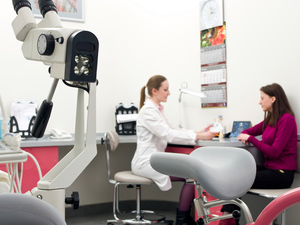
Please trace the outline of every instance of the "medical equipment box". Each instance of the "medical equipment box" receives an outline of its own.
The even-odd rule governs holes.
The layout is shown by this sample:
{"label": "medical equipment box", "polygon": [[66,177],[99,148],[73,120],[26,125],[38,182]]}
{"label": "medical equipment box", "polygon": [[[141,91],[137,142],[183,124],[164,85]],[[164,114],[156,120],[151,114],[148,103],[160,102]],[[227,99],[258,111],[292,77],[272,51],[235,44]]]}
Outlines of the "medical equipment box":
{"label": "medical equipment box", "polygon": [[125,104],[119,103],[121,104],[117,105],[115,114],[116,120],[116,128],[115,126],[116,132],[120,135],[135,135],[136,133],[136,118],[138,110],[134,103],[129,104]]}

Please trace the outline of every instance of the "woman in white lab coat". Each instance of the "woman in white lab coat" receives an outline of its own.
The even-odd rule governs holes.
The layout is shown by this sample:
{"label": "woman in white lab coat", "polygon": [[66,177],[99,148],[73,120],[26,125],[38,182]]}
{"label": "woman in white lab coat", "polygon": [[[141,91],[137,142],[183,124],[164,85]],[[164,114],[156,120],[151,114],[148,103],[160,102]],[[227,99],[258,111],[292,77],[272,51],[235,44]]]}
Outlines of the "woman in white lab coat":
{"label": "woman in white lab coat", "polygon": [[[158,152],[164,152],[167,145],[167,143],[178,144],[195,145],[197,140],[211,140],[215,135],[215,133],[208,131],[209,127],[197,132],[190,130],[185,130],[174,126],[168,122],[164,115],[163,107],[160,102],[167,102],[167,99],[170,94],[169,88],[169,84],[166,78],[160,75],[155,75],[149,79],[148,83],[141,90],[140,110],[138,115],[136,127],[137,139],[137,148],[131,163],[132,170],[134,174],[150,178],[155,182],[162,191],[166,191],[172,188],[171,181],[185,181],[185,179],[172,177],[159,173],[152,168],[150,164],[150,158],[153,153]],[[190,216],[190,207],[194,197],[194,189],[193,185],[184,183],[180,197],[176,220],[176,225],[191,224],[196,224]],[[146,100],[146,92],[149,96]]]}

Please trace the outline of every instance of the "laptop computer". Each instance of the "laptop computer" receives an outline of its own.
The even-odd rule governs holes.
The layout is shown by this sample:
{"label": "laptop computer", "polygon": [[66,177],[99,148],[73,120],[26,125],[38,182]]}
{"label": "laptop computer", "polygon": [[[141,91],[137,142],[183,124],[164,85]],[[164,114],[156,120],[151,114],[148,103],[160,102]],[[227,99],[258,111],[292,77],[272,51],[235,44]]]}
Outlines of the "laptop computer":
{"label": "laptop computer", "polygon": [[241,135],[241,132],[251,127],[252,127],[251,121],[234,121],[233,124],[232,130],[230,136],[230,138],[236,138],[240,133]]}

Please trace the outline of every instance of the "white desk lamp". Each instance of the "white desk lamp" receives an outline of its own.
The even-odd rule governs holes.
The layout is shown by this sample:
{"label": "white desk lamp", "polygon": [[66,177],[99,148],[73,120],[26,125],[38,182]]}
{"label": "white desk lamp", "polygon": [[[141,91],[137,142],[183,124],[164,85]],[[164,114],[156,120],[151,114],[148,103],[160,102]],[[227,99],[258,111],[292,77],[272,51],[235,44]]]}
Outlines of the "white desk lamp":
{"label": "white desk lamp", "polygon": [[205,93],[203,92],[194,91],[189,89],[183,88],[182,89],[181,87],[180,92],[179,102],[181,102],[181,94],[183,93],[193,95],[198,97],[203,98],[207,97]]}
{"label": "white desk lamp", "polygon": [[188,87],[187,82],[183,82],[180,89],[178,90],[180,91],[179,102],[181,102],[181,97],[182,93],[188,94],[202,98],[203,98],[207,97],[205,93],[203,92],[194,91],[187,88]]}
{"label": "white desk lamp", "polygon": [[[192,95],[198,97],[203,98],[207,97],[205,93],[203,92],[194,91],[187,88],[188,87],[187,82],[183,82],[181,85],[181,88],[179,89],[180,93],[179,100],[179,104],[181,101],[181,99],[182,93]],[[180,113],[179,117],[181,118],[181,109],[180,104],[179,107],[179,115]],[[182,125],[180,121],[179,126],[181,129],[182,127]]]}

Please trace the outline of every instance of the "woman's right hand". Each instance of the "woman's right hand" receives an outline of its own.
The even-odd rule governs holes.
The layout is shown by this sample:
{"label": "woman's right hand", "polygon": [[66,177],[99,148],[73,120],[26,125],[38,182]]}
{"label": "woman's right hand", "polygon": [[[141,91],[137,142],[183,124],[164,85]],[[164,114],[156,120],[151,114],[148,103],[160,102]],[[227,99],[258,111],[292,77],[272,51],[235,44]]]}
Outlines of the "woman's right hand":
{"label": "woman's right hand", "polygon": [[240,133],[242,134],[238,135],[237,139],[239,140],[237,141],[242,141],[242,143],[248,144],[248,137],[249,139],[250,135],[244,133]]}
{"label": "woman's right hand", "polygon": [[201,132],[203,133],[196,132],[197,136],[197,140],[210,140],[215,137],[215,135],[218,133],[214,132],[208,131],[206,132]]}

